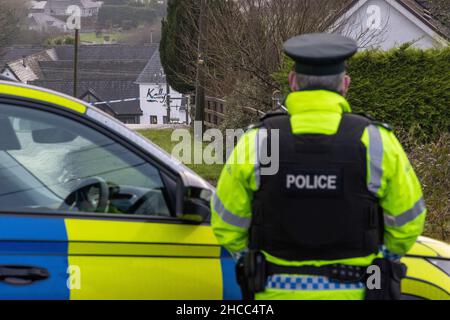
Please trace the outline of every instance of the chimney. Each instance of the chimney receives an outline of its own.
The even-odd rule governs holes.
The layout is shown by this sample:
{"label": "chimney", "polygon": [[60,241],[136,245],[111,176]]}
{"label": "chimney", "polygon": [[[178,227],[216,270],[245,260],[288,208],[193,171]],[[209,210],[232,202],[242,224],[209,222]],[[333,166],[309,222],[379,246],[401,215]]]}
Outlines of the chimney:
{"label": "chimney", "polygon": [[24,56],[26,55],[22,56],[22,61],[23,67],[27,68],[26,67],[26,56]]}

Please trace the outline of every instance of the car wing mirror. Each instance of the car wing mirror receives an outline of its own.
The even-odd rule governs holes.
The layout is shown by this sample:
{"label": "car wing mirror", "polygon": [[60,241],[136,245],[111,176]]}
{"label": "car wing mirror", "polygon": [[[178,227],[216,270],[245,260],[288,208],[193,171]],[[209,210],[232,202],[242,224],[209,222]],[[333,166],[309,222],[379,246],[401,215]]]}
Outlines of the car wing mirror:
{"label": "car wing mirror", "polygon": [[211,214],[210,205],[210,201],[212,194],[212,190],[199,186],[191,186],[182,175],[178,180],[177,184],[176,205],[176,216],[181,219],[190,222],[199,224],[209,220]]}

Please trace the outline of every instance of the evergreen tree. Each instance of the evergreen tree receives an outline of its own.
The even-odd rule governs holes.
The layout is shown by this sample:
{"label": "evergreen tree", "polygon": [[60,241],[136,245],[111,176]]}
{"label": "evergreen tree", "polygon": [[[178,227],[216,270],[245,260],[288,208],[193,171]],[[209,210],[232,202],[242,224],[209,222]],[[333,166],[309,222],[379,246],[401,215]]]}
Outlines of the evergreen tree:
{"label": "evergreen tree", "polygon": [[198,38],[197,31],[197,26],[192,18],[198,8],[199,0],[168,0],[167,18],[162,21],[162,38],[160,44],[161,61],[166,74],[169,85],[177,91],[181,93],[193,92],[194,88],[187,80],[195,78],[195,64],[197,52],[189,52],[183,44],[186,39],[196,42]]}

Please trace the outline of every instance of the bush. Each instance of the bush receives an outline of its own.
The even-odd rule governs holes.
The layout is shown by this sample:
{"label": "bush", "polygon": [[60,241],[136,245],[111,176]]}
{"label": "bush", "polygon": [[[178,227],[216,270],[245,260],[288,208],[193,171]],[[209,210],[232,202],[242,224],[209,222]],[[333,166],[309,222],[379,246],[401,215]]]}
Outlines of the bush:
{"label": "bush", "polygon": [[443,133],[436,141],[423,145],[418,144],[410,139],[409,145],[414,145],[409,155],[423,186],[425,198],[428,210],[427,222],[425,229],[425,235],[446,241],[450,241],[450,144],[450,133]]}
{"label": "bush", "polygon": [[[416,139],[429,142],[438,137],[442,131],[450,131],[450,48],[426,50],[413,49],[405,46],[387,52],[377,51],[368,51],[357,54],[349,63],[349,73],[352,78],[352,84],[347,98],[355,112],[366,112],[378,120],[388,122],[396,128],[404,128],[408,133],[412,130],[417,134]],[[287,58],[285,64],[281,72],[275,75],[275,80],[288,92],[287,75],[292,68],[293,62]]]}

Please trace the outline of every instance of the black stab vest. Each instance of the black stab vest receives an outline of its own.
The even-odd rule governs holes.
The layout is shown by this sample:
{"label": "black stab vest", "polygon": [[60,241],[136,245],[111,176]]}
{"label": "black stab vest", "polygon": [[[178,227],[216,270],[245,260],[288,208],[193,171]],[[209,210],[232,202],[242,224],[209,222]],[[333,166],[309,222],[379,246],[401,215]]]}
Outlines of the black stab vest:
{"label": "black stab vest", "polygon": [[[337,133],[331,136],[318,134],[294,135],[291,128],[289,115],[278,115],[268,117],[262,121],[268,132],[268,150],[271,150],[272,137],[271,130],[280,129],[280,139],[279,172],[274,175],[260,175],[260,189],[255,194],[253,204],[253,216],[250,231],[250,248],[265,251],[275,257],[291,261],[322,260],[334,260],[367,256],[378,251],[379,246],[382,242],[383,220],[378,200],[367,188],[367,170],[366,147],[361,141],[364,130],[373,122],[367,118],[353,114],[344,114]],[[261,164],[261,171],[266,167]]]}

